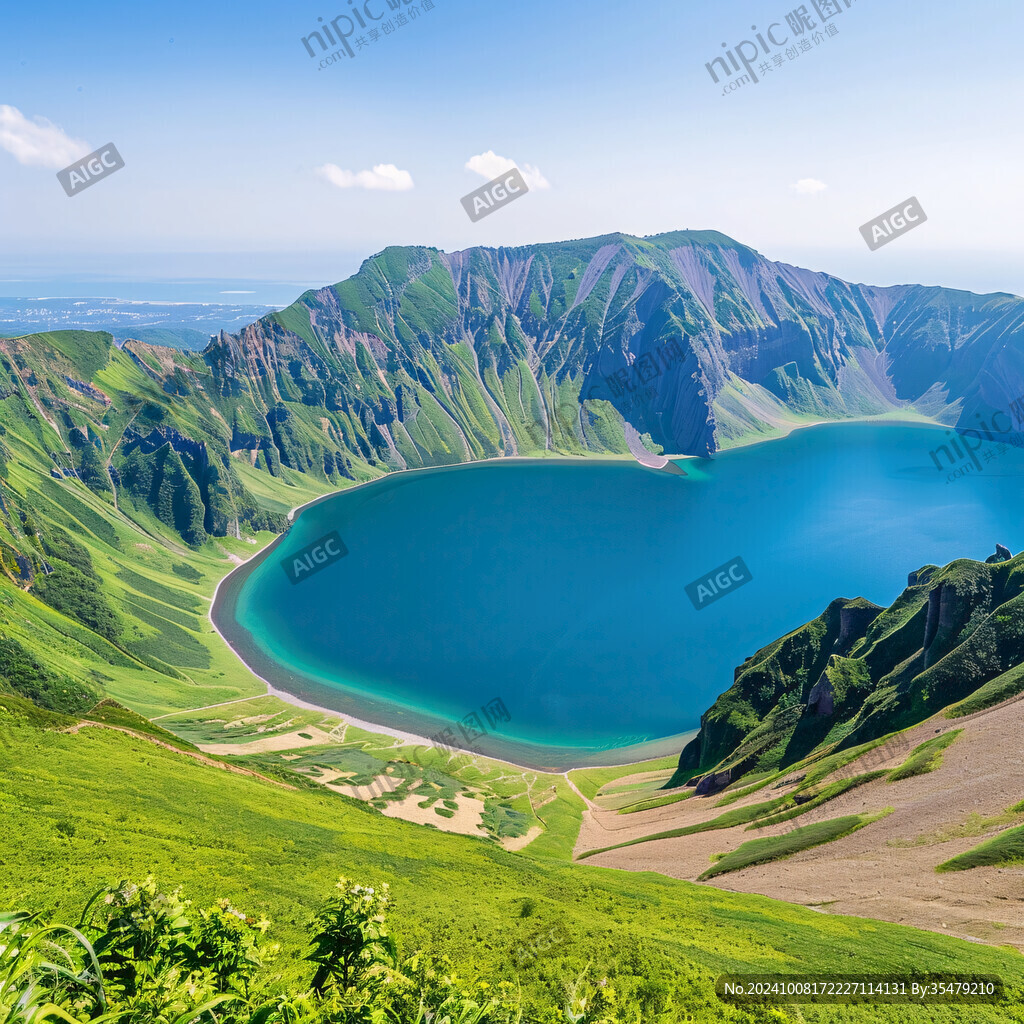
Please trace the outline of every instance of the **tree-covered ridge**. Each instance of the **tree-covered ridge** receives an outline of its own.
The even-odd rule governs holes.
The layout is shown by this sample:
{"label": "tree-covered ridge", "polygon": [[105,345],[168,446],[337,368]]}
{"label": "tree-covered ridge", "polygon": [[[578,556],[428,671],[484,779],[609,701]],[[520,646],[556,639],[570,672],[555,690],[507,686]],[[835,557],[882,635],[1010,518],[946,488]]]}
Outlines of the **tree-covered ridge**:
{"label": "tree-covered ridge", "polygon": [[702,717],[701,731],[683,751],[673,785],[702,774],[713,789],[755,771],[770,771],[797,763],[817,748],[846,749],[920,722],[946,707],[976,711],[1024,691],[1024,552],[1011,559],[1001,552],[984,563],[961,558],[942,568],[927,566],[909,575],[907,588],[888,609],[863,600],[837,599],[817,618],[752,655],[737,669],[735,682]]}

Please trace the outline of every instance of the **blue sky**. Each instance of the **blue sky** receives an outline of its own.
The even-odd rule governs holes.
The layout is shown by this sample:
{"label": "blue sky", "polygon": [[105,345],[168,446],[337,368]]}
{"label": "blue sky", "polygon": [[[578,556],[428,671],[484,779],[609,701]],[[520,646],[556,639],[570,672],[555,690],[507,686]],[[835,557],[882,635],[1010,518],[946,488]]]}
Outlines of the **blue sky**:
{"label": "blue sky", "polygon": [[[785,20],[795,0],[499,3],[441,0],[397,30],[327,69],[309,57],[300,39],[348,9],[349,0],[226,3],[182,1],[171,4],[41,2],[6,11],[0,70],[0,278],[55,276],[265,278],[315,286],[340,279],[388,244],[429,244],[448,249],[583,237],[615,231],[646,234],[681,228],[715,228],[779,259],[878,284],[909,281],[1024,293],[1024,205],[1019,188],[1024,144],[1016,128],[1022,88],[1019,52],[1024,4],[857,0],[830,21],[839,31],[757,82],[724,96],[705,69],[706,62],[777,21],[776,36],[793,35]],[[535,170],[531,194],[473,225],[458,200],[487,179],[465,165],[490,152]],[[63,139],[79,155],[113,141],[127,166],[70,200],[56,180]],[[929,222],[877,252],[868,252],[858,226],[912,195],[919,197]],[[403,190],[338,185],[381,181],[372,168],[390,165]],[[52,148],[49,155],[25,151],[35,132]],[[385,12],[388,0],[370,0],[370,10]]]}

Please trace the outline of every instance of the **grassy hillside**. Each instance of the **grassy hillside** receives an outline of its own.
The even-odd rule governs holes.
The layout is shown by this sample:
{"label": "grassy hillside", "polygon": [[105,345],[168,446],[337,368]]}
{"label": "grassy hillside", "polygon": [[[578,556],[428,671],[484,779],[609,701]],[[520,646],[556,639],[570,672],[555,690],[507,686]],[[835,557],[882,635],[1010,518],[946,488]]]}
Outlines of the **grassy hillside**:
{"label": "grassy hillside", "polygon": [[[313,333],[302,359],[339,358],[353,376],[328,399],[300,359],[273,382],[284,399],[224,384],[225,366],[211,367],[199,357],[144,346],[119,351],[107,337],[70,331],[0,344],[0,809],[8,840],[0,846],[0,907],[38,908],[70,917],[99,886],[154,873],[167,889],[183,883],[198,900],[224,896],[275,921],[286,951],[277,969],[296,978],[304,941],[302,924],[337,876],[392,883],[401,911],[394,928],[406,951],[425,946],[449,956],[463,971],[520,981],[530,1000],[560,999],[561,986],[588,966],[613,978],[626,1003],[646,1023],[694,1020],[779,1021],[798,1016],[722,1007],[713,996],[713,976],[724,971],[976,970],[1024,981],[1020,956],[873,922],[822,916],[796,907],[643,875],[628,875],[569,863],[583,807],[568,780],[530,776],[491,762],[441,769],[420,764],[419,756],[354,728],[342,742],[315,744],[286,760],[273,751],[231,756],[235,773],[202,762],[190,744],[217,742],[217,723],[197,709],[260,697],[264,690],[212,631],[207,612],[217,580],[285,528],[285,513],[335,487],[373,478],[398,464],[388,453],[401,450],[409,463],[461,460],[501,450],[464,344],[446,350],[444,365],[419,348],[426,382],[405,381],[386,395],[372,352],[361,343],[339,355]],[[705,770],[743,743],[743,768],[767,778],[796,754],[820,759],[823,750],[872,739],[939,700],[963,699],[991,682],[999,695],[1018,685],[1007,673],[1020,636],[1021,561],[978,569],[976,562],[937,570],[886,612],[847,603],[873,624],[836,658],[824,643],[836,623],[813,623],[765,651],[740,675],[742,685],[708,721],[728,724],[692,768]],[[568,386],[531,369],[520,328],[513,322],[489,325],[519,355],[498,374],[484,370],[521,450],[614,450],[615,417],[578,419],[579,399]],[[468,789],[484,794],[490,839],[447,834],[384,816],[327,788],[317,779],[333,770],[357,781],[407,771],[408,781],[427,782],[440,822]],[[946,585],[955,603],[953,631],[929,638],[937,658],[908,645],[920,627],[929,586]],[[358,413],[345,388],[416,404],[405,434]],[[841,713],[826,727],[800,731],[795,697],[822,678]],[[573,774],[586,796],[633,801],[624,768]],[[519,969],[514,951],[558,925],[567,936],[542,957]],[[298,731],[324,723],[316,716],[253,707],[248,716]],[[411,349],[451,296],[418,304],[426,319],[393,325]],[[976,1009],[931,1011],[922,1019],[980,1021],[1007,1019]],[[499,845],[524,827],[544,828],[521,854]],[[863,1012],[841,1006],[804,1019],[859,1021]],[[309,326],[285,310],[281,324],[309,334]],[[458,405],[458,431],[434,393]],[[872,1019],[903,1021],[908,1011],[879,1009]],[[417,287],[440,285],[421,273]]]}
{"label": "grassy hillside", "polygon": [[703,716],[701,730],[685,749],[669,786],[680,786],[696,776],[704,777],[695,784],[721,788],[750,774],[777,770],[797,763],[814,751],[842,751],[916,724],[947,707],[949,718],[973,713],[1016,695],[1024,686],[1024,553],[1009,559],[1004,551],[983,563],[962,558],[942,568],[927,566],[909,575],[907,588],[888,609],[863,600],[837,599],[817,618],[752,655],[737,669],[734,683]]}
{"label": "grassy hillside", "polygon": [[[632,1019],[654,1024],[684,1021],[989,1021],[1024,1020],[1019,1001],[1024,959],[1017,954],[887,924],[828,916],[798,907],[661,878],[569,865],[548,857],[509,853],[487,841],[454,836],[382,817],[356,802],[325,792],[296,791],[218,770],[143,739],[88,725],[73,734],[59,730],[71,720],[49,715],[17,698],[0,699],[0,763],[6,783],[0,791],[0,812],[8,838],[0,855],[0,908],[40,907],[69,919],[101,885],[153,874],[168,889],[180,883],[200,903],[221,895],[250,914],[270,917],[284,949],[274,968],[289,982],[303,973],[304,924],[339,874],[369,884],[390,882],[396,904],[392,928],[406,953],[422,946],[451,957],[461,974],[519,981],[532,1002],[563,999],[562,984],[588,968],[612,981]],[[995,972],[1018,990],[1017,1008],[832,1007],[778,1012],[726,1007],[713,996],[713,980],[720,972],[916,971]],[[523,966],[516,950],[557,926],[563,938]]]}

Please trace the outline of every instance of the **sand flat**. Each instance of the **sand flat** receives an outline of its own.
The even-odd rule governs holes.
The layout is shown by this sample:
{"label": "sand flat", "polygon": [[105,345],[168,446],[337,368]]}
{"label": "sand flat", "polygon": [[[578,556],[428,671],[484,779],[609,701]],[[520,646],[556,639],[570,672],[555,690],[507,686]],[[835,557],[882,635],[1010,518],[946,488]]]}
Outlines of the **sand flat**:
{"label": "sand flat", "polygon": [[305,747],[333,745],[335,741],[327,732],[315,726],[306,726],[296,731],[264,735],[258,739],[240,743],[230,743],[200,744],[200,749],[207,753],[227,755],[246,755],[297,749]]}
{"label": "sand flat", "polygon": [[482,821],[484,806],[481,801],[463,798],[457,798],[458,809],[453,812],[453,817],[449,818],[436,814],[434,806],[443,806],[440,801],[431,807],[423,808],[418,806],[423,794],[411,794],[400,802],[388,802],[381,812],[387,816],[421,824],[432,824],[442,831],[478,836],[484,835],[484,830],[478,827]]}
{"label": "sand flat", "polygon": [[[785,859],[721,875],[708,883],[728,890],[753,893],[820,908],[826,912],[870,917],[993,943],[1024,946],[1024,865],[937,874],[935,866],[980,844],[1006,826],[992,826],[983,834],[936,840],[965,824],[971,814],[994,818],[1024,799],[1024,700],[1016,699],[966,718],[949,720],[939,716],[909,731],[910,749],[941,732],[962,728],[964,733],[945,751],[940,769],[895,783],[880,779],[855,789],[787,823],[750,831],[742,826],[647,843],[590,857],[587,864],[655,872],[693,881],[711,864],[710,855],[732,850],[750,839],[784,834],[794,828],[845,815],[894,808],[894,813],[844,838]],[[721,809],[714,806],[721,795],[628,815],[599,810],[585,813],[577,853],[710,819],[726,811],[782,795],[793,787],[767,788]],[[895,767],[906,759],[905,745],[893,741],[837,773],[845,777],[870,769]]]}

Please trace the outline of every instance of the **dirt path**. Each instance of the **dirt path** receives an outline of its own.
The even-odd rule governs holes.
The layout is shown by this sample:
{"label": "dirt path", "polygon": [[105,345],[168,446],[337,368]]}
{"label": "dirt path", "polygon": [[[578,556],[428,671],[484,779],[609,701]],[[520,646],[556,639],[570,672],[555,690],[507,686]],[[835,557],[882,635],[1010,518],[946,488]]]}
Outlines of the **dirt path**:
{"label": "dirt path", "polygon": [[236,699],[229,701],[197,708],[181,710],[154,717],[149,721],[156,721],[185,714],[214,709],[234,704],[247,702],[260,699],[269,695],[267,694],[258,694],[254,696]]}
{"label": "dirt path", "polygon": [[[1024,700],[1024,696],[959,720],[937,717],[908,731],[911,748],[942,732],[963,728],[963,734],[947,748],[937,770],[892,784],[883,778],[857,788],[790,822],[747,832],[743,826],[654,841],[597,855],[584,863],[639,871],[650,870],[693,881],[710,865],[712,855],[731,850],[756,837],[781,835],[797,827],[841,816],[893,808],[893,813],[845,838],[787,858],[719,876],[713,883],[723,889],[759,894],[817,908],[825,912],[875,918],[995,944],[1011,944],[1024,949],[1024,865],[938,874],[934,868],[1022,819],[987,824],[1024,799]],[[713,798],[693,798],[677,804],[622,816],[598,808],[585,815],[576,853],[708,820],[724,812]],[[892,769],[906,760],[905,745],[892,741],[874,753],[871,769]],[[789,788],[762,790],[728,806],[729,811],[785,794]],[[867,768],[856,761],[838,774],[847,777]]]}
{"label": "dirt path", "polygon": [[582,793],[571,779],[568,771],[562,774],[568,784],[575,794],[581,799],[588,810],[594,811],[599,810],[598,806],[591,801]]}
{"label": "dirt path", "polygon": [[208,757],[203,754],[180,749],[157,738],[125,728],[98,722],[82,721],[64,731],[74,734],[85,728],[98,728],[119,732],[205,764],[236,774],[258,779],[280,788],[292,791],[298,791],[298,787],[289,785],[252,770],[239,767]]}

